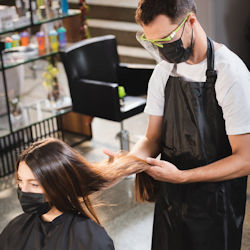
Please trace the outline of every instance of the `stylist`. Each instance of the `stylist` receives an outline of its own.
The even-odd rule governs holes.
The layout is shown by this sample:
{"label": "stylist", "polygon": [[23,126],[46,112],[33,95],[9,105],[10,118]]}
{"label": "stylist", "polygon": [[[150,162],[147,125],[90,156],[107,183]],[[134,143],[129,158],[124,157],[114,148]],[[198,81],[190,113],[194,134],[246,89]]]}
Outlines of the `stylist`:
{"label": "stylist", "polygon": [[218,44],[207,37],[196,16],[196,7],[193,0],[140,0],[136,15],[137,22],[142,26],[144,33],[137,36],[141,43],[153,53],[157,53],[162,60],[156,67],[149,83],[148,96],[145,112],[149,114],[148,128],[145,137],[137,143],[131,153],[143,158],[155,157],[161,152],[161,161],[149,158],[148,162],[153,166],[146,172],[155,179],[160,181],[160,190],[155,207],[152,247],[153,250],[241,250],[242,227],[245,211],[247,177],[241,177],[250,173],[250,74],[246,67],[239,57],[222,44]]}

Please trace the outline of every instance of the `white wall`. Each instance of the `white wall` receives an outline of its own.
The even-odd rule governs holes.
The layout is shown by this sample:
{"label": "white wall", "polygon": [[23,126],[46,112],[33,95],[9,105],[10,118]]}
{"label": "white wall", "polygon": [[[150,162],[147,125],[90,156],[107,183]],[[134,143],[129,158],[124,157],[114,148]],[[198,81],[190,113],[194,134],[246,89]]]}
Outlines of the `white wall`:
{"label": "white wall", "polygon": [[[242,58],[243,61],[247,64],[250,70],[250,41],[246,41],[247,26],[247,22],[250,22],[250,4],[250,0],[196,0],[198,11],[197,15],[200,22],[203,27],[209,36],[216,41],[224,44],[227,46]],[[250,23],[248,25],[248,31],[250,34]]]}
{"label": "white wall", "polygon": [[214,26],[214,20],[210,17],[214,14],[212,13],[213,9],[212,0],[196,0],[197,8],[197,16],[199,21],[206,32],[208,36],[214,39],[215,35]]}

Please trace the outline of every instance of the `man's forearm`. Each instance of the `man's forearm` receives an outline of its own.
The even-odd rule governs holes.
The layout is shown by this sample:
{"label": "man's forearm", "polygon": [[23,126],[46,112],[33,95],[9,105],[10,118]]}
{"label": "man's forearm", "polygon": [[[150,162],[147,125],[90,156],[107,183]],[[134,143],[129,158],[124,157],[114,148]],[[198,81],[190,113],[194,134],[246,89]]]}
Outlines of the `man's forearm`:
{"label": "man's forearm", "polygon": [[142,159],[146,159],[148,157],[157,157],[160,152],[160,147],[158,142],[156,141],[149,140],[147,137],[143,137],[142,139],[137,142],[130,152],[130,154],[134,155]]}
{"label": "man's forearm", "polygon": [[240,155],[235,154],[205,166],[189,170],[185,170],[181,172],[182,176],[183,183],[197,182],[218,181],[222,181],[236,178],[248,175],[250,174],[250,162],[247,158]]}

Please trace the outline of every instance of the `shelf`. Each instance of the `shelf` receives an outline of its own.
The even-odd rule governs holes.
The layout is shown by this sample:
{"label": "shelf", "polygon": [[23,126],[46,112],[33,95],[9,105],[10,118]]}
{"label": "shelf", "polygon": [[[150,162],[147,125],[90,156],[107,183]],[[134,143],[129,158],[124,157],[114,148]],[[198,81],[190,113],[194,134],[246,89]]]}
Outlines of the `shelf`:
{"label": "shelf", "polygon": [[69,9],[68,12],[68,14],[62,14],[57,17],[47,19],[39,20],[39,21],[34,23],[33,25],[40,25],[46,23],[55,21],[65,18],[75,16],[80,14],[82,12],[79,10],[73,9]]}
{"label": "shelf", "polygon": [[33,26],[41,25],[42,24],[51,22],[63,19],[64,18],[75,16],[80,14],[81,12],[80,10],[74,9],[69,9],[68,14],[62,14],[56,17],[40,20],[38,22],[34,22],[32,25],[31,23],[20,27],[16,27],[11,29],[0,31],[0,35],[2,35],[8,33],[14,32],[18,30],[21,30],[29,28]]}
{"label": "shelf", "polygon": [[[21,58],[21,55],[19,59],[14,58],[13,60],[13,64],[12,62],[10,63],[4,64],[4,68],[5,70],[8,69],[13,68],[20,65],[28,63],[41,59],[58,54],[59,51],[54,52],[48,51],[43,55],[39,55],[37,49],[37,54],[29,56],[24,57],[26,58]],[[0,71],[2,71],[2,66],[0,66]],[[22,53],[20,52],[12,52],[15,53]]]}
{"label": "shelf", "polygon": [[[39,55],[39,52],[37,48],[35,47],[33,47],[33,49],[27,52],[28,51],[4,52],[3,51],[4,63],[4,70],[5,70],[16,67],[17,66],[35,61],[41,59],[51,56],[58,55],[56,54],[60,53],[60,50],[53,52],[48,49],[45,51],[43,55]],[[68,47],[72,46],[72,43],[68,43],[67,42],[65,50]],[[2,70],[1,61],[0,64],[0,73]],[[17,49],[18,51],[18,46]]]}
{"label": "shelf", "polygon": [[[63,97],[54,105],[48,105],[49,102],[45,100],[39,100],[32,104],[20,105],[22,111],[20,115],[14,117],[9,112],[0,116],[0,178],[14,172],[14,166],[17,159],[17,155],[25,148],[35,141],[47,137],[55,137],[63,140],[63,132],[62,115],[63,115],[71,111],[71,99],[68,97]],[[3,40],[0,44],[0,49],[3,56],[4,63],[0,61],[0,74],[4,73],[4,70],[16,67],[16,66],[58,54],[59,51],[54,52],[47,50],[42,56],[35,47],[24,51],[4,51],[4,44]],[[20,26],[19,28],[17,23],[13,28],[0,31],[0,38],[2,39],[4,34],[20,31],[28,28],[74,16],[80,15],[81,11],[77,9],[70,9],[66,15],[60,13],[58,16],[45,19],[34,22],[31,21],[31,17],[17,20]],[[4,93],[7,97],[7,80],[3,78]],[[8,99],[6,105],[8,108]],[[31,4],[31,0],[29,0],[30,6]]]}
{"label": "shelf", "polygon": [[[19,117],[11,118],[13,128],[13,132],[23,129],[36,124],[42,121],[62,115],[67,113],[71,110],[71,106],[70,108],[71,102],[68,100],[71,98],[67,97],[62,97],[60,101],[59,105],[51,105],[49,101],[47,100],[41,100],[27,106],[22,107],[22,113]],[[9,134],[10,134],[10,132],[7,128],[8,128],[8,118],[7,114],[0,116],[0,138]],[[65,101],[65,108],[63,105],[64,99]]]}

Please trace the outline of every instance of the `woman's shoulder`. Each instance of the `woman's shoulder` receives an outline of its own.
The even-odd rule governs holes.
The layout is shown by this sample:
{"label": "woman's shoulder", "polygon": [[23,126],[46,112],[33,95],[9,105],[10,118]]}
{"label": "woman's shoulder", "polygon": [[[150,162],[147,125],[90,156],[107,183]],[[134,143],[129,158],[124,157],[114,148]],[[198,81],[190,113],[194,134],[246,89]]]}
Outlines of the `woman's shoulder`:
{"label": "woman's shoulder", "polygon": [[25,225],[26,223],[30,223],[30,221],[34,219],[34,216],[31,214],[23,213],[19,215],[14,218],[14,219],[10,221],[4,229],[2,233],[6,230],[9,230],[13,228],[13,229],[17,229],[17,224],[19,229],[20,227],[20,225]]}
{"label": "woman's shoulder", "polygon": [[107,234],[106,231],[103,226],[100,225],[96,223],[96,222],[89,218],[85,216],[81,215],[75,215],[74,218],[75,223],[74,224],[77,229],[79,228],[84,229],[89,231],[89,233],[96,233],[98,232],[103,234]]}
{"label": "woman's shoulder", "polygon": [[74,221],[73,225],[75,233],[75,238],[76,236],[77,240],[84,241],[87,245],[91,245],[93,249],[105,249],[109,250],[114,249],[113,241],[112,240],[104,228],[100,225],[95,222],[91,219],[87,217],[80,215],[75,215],[74,217]]}
{"label": "woman's shoulder", "polygon": [[28,235],[31,230],[32,232],[34,217],[33,215],[25,214],[21,214],[10,221],[0,234],[0,241],[2,245],[3,249],[8,249],[9,244],[18,244],[18,240],[19,240],[25,236],[23,235]]}

